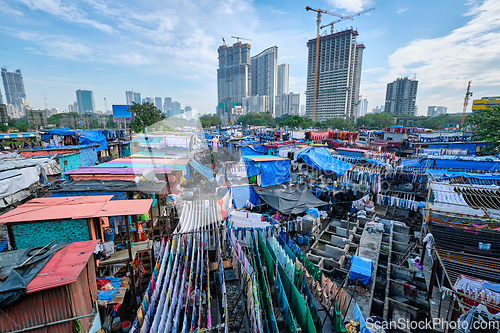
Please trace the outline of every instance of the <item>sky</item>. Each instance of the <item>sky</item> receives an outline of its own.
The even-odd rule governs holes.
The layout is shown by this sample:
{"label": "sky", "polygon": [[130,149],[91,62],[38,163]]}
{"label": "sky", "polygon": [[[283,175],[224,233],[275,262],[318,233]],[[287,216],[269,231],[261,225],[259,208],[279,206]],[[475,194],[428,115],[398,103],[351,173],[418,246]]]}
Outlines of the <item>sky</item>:
{"label": "sky", "polygon": [[[270,46],[278,45],[278,63],[290,63],[290,91],[301,93],[301,104],[305,104],[307,57],[306,41],[316,37],[316,13],[304,10],[306,6],[323,9],[339,14],[352,14],[374,7],[372,11],[335,25],[335,31],[353,27],[359,32],[358,42],[365,45],[360,95],[368,99],[368,110],[384,103],[386,84],[405,76],[418,78],[417,106],[420,115],[426,115],[428,105],[448,106],[448,113],[461,112],[468,80],[472,80],[473,97],[500,96],[500,0],[420,0],[310,0],[306,2],[295,0],[219,0],[144,0],[140,1],[120,0],[0,0],[0,67],[7,67],[9,71],[22,70],[28,103],[35,108],[45,108],[45,97],[48,108],[57,107],[61,111],[76,100],[76,89],[93,90],[97,110],[104,110],[106,97],[108,110],[114,104],[125,104],[125,90],[139,91],[143,97],[169,97],[202,113],[214,113],[217,102],[217,50],[224,37],[227,43],[236,42],[231,36],[240,36],[251,40],[251,54],[255,55]],[[331,23],[336,17],[324,14],[322,24]],[[0,89],[5,97],[2,84]]]}

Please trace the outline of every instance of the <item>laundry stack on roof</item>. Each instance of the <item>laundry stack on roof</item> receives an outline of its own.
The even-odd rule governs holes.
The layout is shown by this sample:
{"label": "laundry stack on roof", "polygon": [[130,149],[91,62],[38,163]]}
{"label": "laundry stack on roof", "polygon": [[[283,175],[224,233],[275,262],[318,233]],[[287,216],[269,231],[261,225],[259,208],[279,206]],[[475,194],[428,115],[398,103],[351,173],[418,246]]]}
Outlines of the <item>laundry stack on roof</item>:
{"label": "laundry stack on roof", "polygon": [[[125,130],[91,130],[53,129],[30,133],[1,133],[0,165],[0,331],[127,332],[364,332],[409,331],[393,324],[397,322],[458,322],[471,328],[476,322],[500,326],[500,241],[500,177],[498,156],[479,156],[489,143],[475,141],[473,133],[458,131],[439,132],[396,125],[380,131],[291,130],[235,125],[208,129],[182,128],[175,132],[132,133]],[[436,325],[433,330],[447,333],[447,327]]]}

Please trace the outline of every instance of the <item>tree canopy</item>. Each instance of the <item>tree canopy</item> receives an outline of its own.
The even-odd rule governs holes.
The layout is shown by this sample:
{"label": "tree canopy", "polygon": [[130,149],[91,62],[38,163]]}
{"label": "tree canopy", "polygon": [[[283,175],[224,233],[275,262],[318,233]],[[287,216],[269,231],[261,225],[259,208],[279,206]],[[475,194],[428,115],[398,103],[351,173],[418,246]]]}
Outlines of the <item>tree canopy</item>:
{"label": "tree canopy", "polygon": [[328,118],[324,123],[324,124],[326,128],[330,128],[347,131],[353,131],[356,129],[356,125],[352,122],[349,121],[343,118],[337,117],[335,118]]}
{"label": "tree canopy", "polygon": [[486,148],[486,152],[491,153],[497,153],[500,149],[500,106],[497,106],[491,109],[481,110],[475,110],[467,119],[466,124],[472,127],[474,132],[474,139],[482,141],[486,141],[492,144],[490,147]]}
{"label": "tree canopy", "polygon": [[421,127],[433,129],[441,129],[444,127],[452,127],[456,124],[460,124],[461,122],[461,115],[454,115],[454,116],[447,114],[443,114],[438,116],[430,118],[427,119],[419,122],[418,125]]}
{"label": "tree canopy", "polygon": [[250,113],[240,117],[238,119],[236,122],[237,124],[241,123],[244,126],[252,125],[257,126],[274,126],[275,122],[274,117],[273,119],[272,115],[268,112],[264,113]]}
{"label": "tree canopy", "polygon": [[288,118],[288,119],[280,121],[277,125],[281,127],[298,128],[308,128],[312,126],[312,121],[310,118],[302,117],[298,115],[294,115],[294,116]]}
{"label": "tree canopy", "polygon": [[380,129],[394,125],[394,118],[390,114],[386,113],[373,113],[357,118],[357,127],[365,127],[369,129]]}
{"label": "tree canopy", "polygon": [[132,104],[129,109],[132,115],[132,120],[130,124],[130,128],[137,133],[143,132],[144,128],[152,125],[166,118],[162,111],[156,108],[153,104],[147,102],[142,104],[134,103]]}
{"label": "tree canopy", "polygon": [[199,118],[199,119],[203,128],[207,128],[211,126],[219,126],[221,123],[220,117],[217,115],[204,115]]}

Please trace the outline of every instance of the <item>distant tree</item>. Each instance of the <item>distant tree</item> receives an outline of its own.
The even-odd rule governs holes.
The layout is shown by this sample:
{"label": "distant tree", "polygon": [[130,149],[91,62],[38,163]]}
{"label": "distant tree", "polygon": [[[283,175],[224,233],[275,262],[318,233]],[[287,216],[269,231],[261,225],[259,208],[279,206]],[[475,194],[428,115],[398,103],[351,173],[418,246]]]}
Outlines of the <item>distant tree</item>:
{"label": "distant tree", "polygon": [[221,123],[220,117],[217,115],[204,115],[199,118],[199,119],[203,128],[207,128],[211,126],[219,126]]}
{"label": "distant tree", "polygon": [[0,132],[4,133],[8,132],[9,126],[4,124],[0,124]]}
{"label": "distant tree", "polygon": [[394,118],[390,114],[386,113],[368,114],[357,119],[356,123],[358,127],[366,127],[369,129],[380,129],[394,125]]}
{"label": "distant tree", "polygon": [[134,132],[138,133],[143,132],[144,128],[152,125],[166,118],[162,111],[156,108],[153,104],[147,102],[142,104],[134,103],[129,107],[129,109],[132,115],[132,120],[130,123],[130,127]]}
{"label": "distant tree", "polygon": [[289,119],[293,117],[293,116],[289,114],[285,114],[279,117],[274,118],[275,124],[278,124]]}
{"label": "distant tree", "polygon": [[312,126],[312,121],[310,118],[302,117],[298,115],[294,115],[294,116],[286,120],[282,121],[277,124],[281,127],[297,128],[308,128]]}
{"label": "distant tree", "polygon": [[346,119],[338,117],[334,117],[336,118],[328,118],[324,123],[324,127],[326,128],[330,128],[347,131],[352,131],[356,129],[356,127],[354,123],[346,120]]}
{"label": "distant tree", "polygon": [[467,119],[466,124],[472,127],[474,139],[482,141],[490,142],[492,146],[486,147],[486,153],[498,153],[500,150],[500,106],[497,106],[491,109],[481,110],[475,110]]}
{"label": "distant tree", "polygon": [[9,118],[8,125],[10,128],[14,128],[18,130],[20,132],[24,132],[28,131],[29,127],[28,125],[26,116],[19,118]]}
{"label": "distant tree", "polygon": [[238,119],[236,122],[237,124],[242,123],[242,125],[246,126],[250,125],[257,126],[274,126],[275,122],[273,116],[268,112],[264,113],[250,113],[240,117]]}

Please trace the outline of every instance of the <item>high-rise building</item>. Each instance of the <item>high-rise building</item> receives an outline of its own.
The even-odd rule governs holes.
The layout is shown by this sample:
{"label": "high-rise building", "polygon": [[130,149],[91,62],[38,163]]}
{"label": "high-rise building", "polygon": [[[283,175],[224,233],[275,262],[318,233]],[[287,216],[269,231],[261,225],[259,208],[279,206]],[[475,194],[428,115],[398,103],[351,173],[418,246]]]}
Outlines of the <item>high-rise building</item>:
{"label": "high-rise building", "polygon": [[8,72],[6,68],[1,68],[1,74],[3,81],[4,88],[6,100],[6,103],[13,105],[21,116],[24,115],[24,108],[26,104],[26,97],[23,79],[20,68],[13,72]]}
{"label": "high-rise building", "polygon": [[372,109],[372,113],[375,113],[373,114],[384,112],[385,107],[383,104],[382,106],[378,107],[380,106],[376,106],[376,107]]}
{"label": "high-rise building", "polygon": [[[359,91],[361,75],[362,59],[364,45],[356,45],[358,32],[351,29],[320,37],[319,48],[318,76],[316,90],[316,121],[323,121],[329,118],[340,117],[350,120],[355,120],[357,112],[357,103],[359,96]],[[312,119],[313,115],[314,85],[315,77],[316,38],[308,40],[308,58],[307,81],[306,110],[306,116]]]}
{"label": "high-rise building", "polygon": [[418,83],[417,79],[410,79],[406,77],[404,78],[399,78],[393,82],[387,84],[385,103],[385,108],[384,112],[394,114],[408,115],[412,116],[416,115],[416,99]]}
{"label": "high-rise building", "polygon": [[300,94],[291,92],[293,93],[277,95],[275,98],[275,117],[279,117],[286,114],[291,115],[298,115],[300,111]]}
{"label": "high-rise building", "polygon": [[250,96],[250,67],[251,63],[250,52],[251,45],[238,42],[231,46],[223,45],[218,48],[218,53],[219,67],[217,71],[218,93],[218,100],[217,111],[223,123],[228,123],[236,120],[236,116],[232,116],[232,109],[238,105],[242,106],[242,98]]}
{"label": "high-rise building", "polygon": [[8,117],[7,106],[4,104],[0,103],[0,124],[7,125],[8,123]]}
{"label": "high-rise building", "polygon": [[192,117],[192,107],[190,106],[185,106],[184,111],[184,113],[187,119],[191,119]]}
{"label": "high-rise building", "polygon": [[274,102],[277,91],[277,82],[278,84],[277,76],[278,72],[277,68],[278,50],[277,46],[272,46],[251,58],[251,96],[268,96],[266,108],[266,112],[270,112],[274,117]]}
{"label": "high-rise building", "polygon": [[253,113],[261,113],[266,112],[266,108],[269,103],[268,101],[269,97],[265,95],[261,96],[252,96],[244,97],[242,100],[242,106],[244,114]]}
{"label": "high-rise building", "polygon": [[154,99],[150,97],[146,97],[142,99],[142,103],[149,103],[154,105]]}
{"label": "high-rise building", "polygon": [[179,102],[175,101],[172,104],[172,116],[177,116],[181,114],[181,104]]}
{"label": "high-rise building", "polygon": [[78,113],[78,103],[76,101],[72,104],[69,104],[68,107],[68,112],[73,112]]}
{"label": "high-rise building", "polygon": [[162,98],[160,97],[155,97],[154,102],[155,107],[161,111],[163,111],[162,100]]}
{"label": "high-rise building", "polygon": [[134,92],[133,101],[134,103],[139,104],[141,103],[141,94],[138,92]]}
{"label": "high-rise building", "polygon": [[163,110],[167,117],[171,117],[172,115],[172,98],[168,97],[167,96],[164,100]]}
{"label": "high-rise building", "polygon": [[132,104],[134,101],[134,92],[132,91],[125,91],[126,97],[126,105],[132,105]]}
{"label": "high-rise building", "polygon": [[428,106],[427,116],[430,117],[434,117],[448,113],[447,112],[447,107],[443,106]]}
{"label": "high-rise building", "polygon": [[368,108],[368,101],[365,97],[365,99],[360,99],[358,105],[358,117],[361,117],[367,114]]}
{"label": "high-rise building", "polygon": [[89,112],[94,112],[95,110],[95,104],[93,96],[93,92],[88,90],[82,90],[80,89],[76,91],[77,102],[78,106],[78,111],[81,115],[82,114]]}
{"label": "high-rise building", "polygon": [[277,85],[277,95],[288,94],[289,92],[289,64],[280,64],[279,66],[278,64]]}
{"label": "high-rise building", "polygon": [[1,90],[0,88],[0,105],[3,104],[4,104]]}

